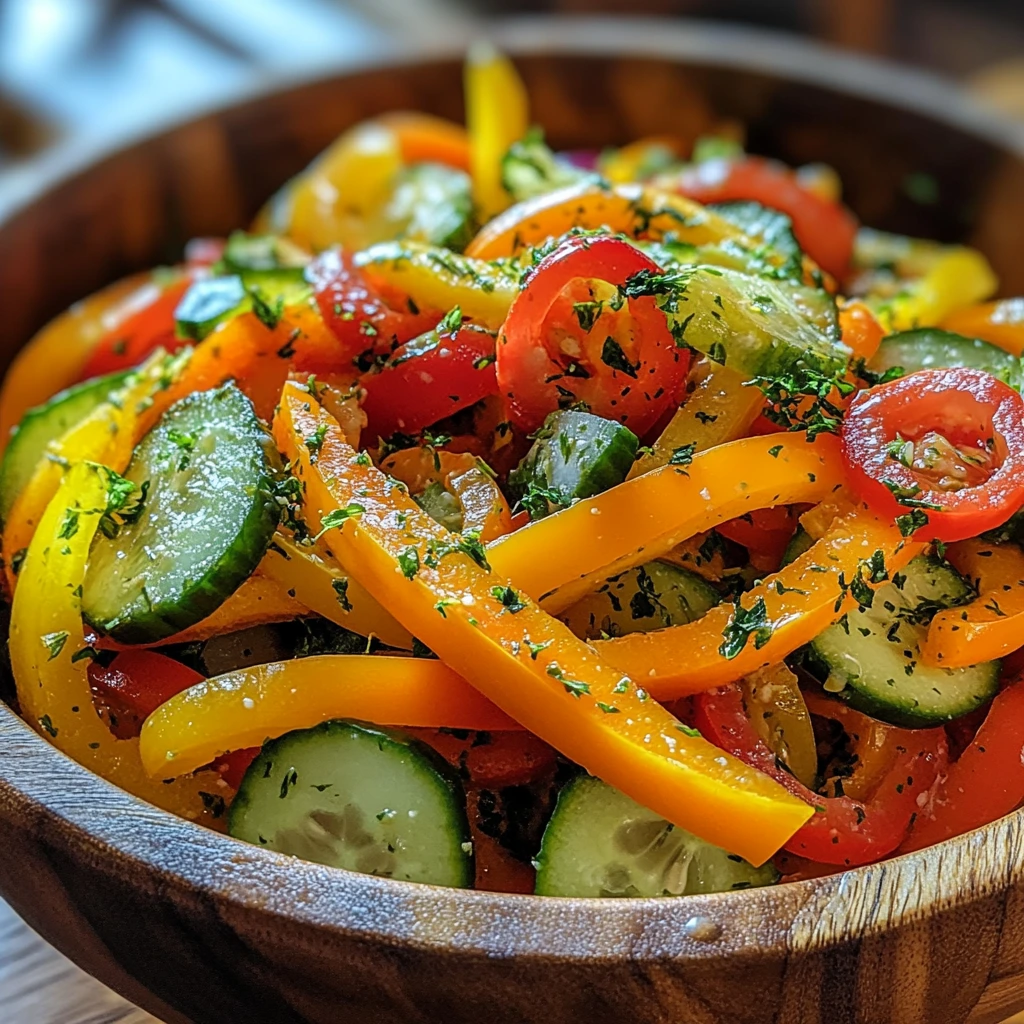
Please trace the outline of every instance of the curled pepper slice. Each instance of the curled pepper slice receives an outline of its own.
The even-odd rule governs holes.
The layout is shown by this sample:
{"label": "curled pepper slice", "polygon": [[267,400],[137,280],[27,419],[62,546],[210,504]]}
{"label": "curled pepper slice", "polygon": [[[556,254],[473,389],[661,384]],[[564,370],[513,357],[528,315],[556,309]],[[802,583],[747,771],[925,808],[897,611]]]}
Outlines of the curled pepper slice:
{"label": "curled pepper slice", "polygon": [[1016,356],[1024,356],[1024,297],[1004,299],[960,309],[952,313],[943,320],[941,326],[945,329],[963,336],[987,341]]}
{"label": "curled pepper slice", "polygon": [[25,558],[23,582],[15,594],[11,618],[10,653],[20,706],[27,721],[64,753],[118,786],[158,806],[188,818],[213,818],[224,803],[215,799],[215,783],[198,776],[169,785],[149,777],[143,769],[137,740],[117,740],[94,710],[87,667],[93,653],[83,637],[80,597],[90,546],[108,502],[109,470],[91,463],[78,463],[70,469],[45,511]]}
{"label": "curled pepper slice", "polygon": [[789,434],[748,438],[722,445],[695,456],[689,464],[671,464],[633,479],[518,530],[489,547],[488,556],[497,573],[508,577],[552,612],[561,611],[618,572],[667,553],[687,538],[755,509],[797,502],[820,503],[842,483],[837,439],[823,436],[809,443],[803,435]]}
{"label": "curled pepper slice", "polygon": [[1001,658],[1024,645],[1024,552],[1015,545],[994,545],[978,538],[950,546],[946,555],[961,574],[976,582],[979,596],[968,605],[941,611],[932,619],[921,653],[925,664],[950,668],[959,668]]}
{"label": "curled pepper slice", "polygon": [[671,700],[727,683],[778,662],[823,631],[857,603],[851,592],[851,582],[871,586],[886,579],[924,549],[924,545],[904,539],[895,526],[860,510],[836,521],[826,535],[797,559],[738,598],[736,604],[720,604],[692,623],[595,642],[594,646],[607,661],[642,679],[659,700]]}
{"label": "curled pepper slice", "polygon": [[[812,817],[786,844],[787,851],[818,862],[850,867],[869,863],[891,853],[903,840],[914,817],[946,760],[945,733],[940,729],[910,731],[889,727],[893,760],[870,800],[856,800],[849,796],[827,798],[810,790],[784,769],[777,766],[774,753],[758,738],[747,716],[739,689],[733,685],[699,695],[695,700],[696,726],[724,749],[771,776],[816,810]],[[851,730],[859,729],[860,714],[836,702],[832,714]]]}
{"label": "curled pepper slice", "polygon": [[518,725],[444,664],[437,660],[376,655],[323,655],[250,667],[199,682],[164,703],[146,719],[141,732],[140,752],[146,769],[155,779],[187,774],[227,752],[254,746],[293,730],[309,728],[333,718],[353,718],[383,725],[484,730],[518,730]]}
{"label": "curled pepper slice", "polygon": [[[310,401],[310,395],[289,384],[284,390],[274,434],[304,481],[307,521],[320,520],[331,549],[373,595],[447,664],[515,720],[579,764],[672,821],[755,863],[763,863],[808,817],[811,810],[769,780],[728,757],[684,727],[641,688],[597,658],[591,648],[488,567],[485,552],[437,524],[379,470],[362,463],[327,415]],[[319,428],[326,430],[316,466],[312,465],[302,439]]]}

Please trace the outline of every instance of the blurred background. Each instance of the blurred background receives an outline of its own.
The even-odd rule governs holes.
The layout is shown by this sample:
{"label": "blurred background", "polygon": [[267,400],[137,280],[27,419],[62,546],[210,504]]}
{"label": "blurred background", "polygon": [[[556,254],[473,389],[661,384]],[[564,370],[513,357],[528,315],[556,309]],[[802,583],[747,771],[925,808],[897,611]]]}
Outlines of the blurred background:
{"label": "blurred background", "polygon": [[[482,34],[489,18],[546,14],[685,18],[757,26],[820,40],[832,45],[913,65],[957,80],[986,102],[1024,119],[1024,0],[0,0],[0,179],[54,146],[67,143],[102,145],[231,100],[278,79],[303,77],[404,52],[436,48]],[[35,936],[0,901],[0,1021],[11,1024],[158,1024],[93,981]]]}
{"label": "blurred background", "polygon": [[0,0],[0,170],[70,136],[103,140],[227,100],[270,78],[312,75],[319,70],[383,56],[391,52],[442,45],[446,39],[470,37],[489,17],[547,13],[680,17],[756,25],[817,38],[845,48],[899,60],[960,79],[989,100],[1024,117],[1024,2],[1020,0],[593,0]]}

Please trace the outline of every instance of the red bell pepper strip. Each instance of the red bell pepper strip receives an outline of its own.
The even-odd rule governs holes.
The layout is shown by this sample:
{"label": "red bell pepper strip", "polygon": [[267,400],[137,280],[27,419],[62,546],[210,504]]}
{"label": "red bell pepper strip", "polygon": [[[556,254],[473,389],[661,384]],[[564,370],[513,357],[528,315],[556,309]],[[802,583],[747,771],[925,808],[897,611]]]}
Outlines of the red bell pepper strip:
{"label": "red bell pepper strip", "polygon": [[1024,680],[1018,679],[995,697],[974,739],[955,762],[948,767],[940,779],[931,800],[917,817],[910,834],[901,847],[901,852],[913,851],[983,826],[1011,812],[1024,800]]}
{"label": "red bell pepper strip", "polygon": [[922,540],[960,541],[1000,525],[1024,504],[1024,401],[1014,389],[982,370],[964,367],[919,371],[859,393],[848,410],[842,430],[843,459],[851,487],[880,515],[897,517],[902,531]]}
{"label": "red bell pepper strip", "polygon": [[446,311],[423,311],[414,306],[403,309],[392,308],[380,293],[367,282],[361,270],[355,267],[351,256],[338,247],[322,251],[308,266],[307,277],[314,287],[316,303],[325,322],[339,342],[333,359],[334,365],[327,365],[322,354],[318,354],[316,366],[307,363],[301,344],[296,344],[295,365],[298,370],[311,369],[321,373],[351,369],[354,360],[361,354],[368,351],[390,353],[399,345],[433,328]]}
{"label": "red bell pepper strip", "polygon": [[[723,159],[708,160],[688,167],[673,181],[679,192],[703,204],[740,200],[752,200],[787,214],[792,220],[794,233],[802,248],[823,269],[841,280],[848,271],[858,224],[852,213],[843,205],[823,198],[801,185],[794,171],[778,162],[759,157],[745,157],[739,160]],[[669,185],[668,179],[658,179],[658,184]]]}
{"label": "red bell pepper strip", "polygon": [[[572,236],[539,262],[509,311],[497,344],[497,380],[514,422],[526,432],[540,427],[549,412],[582,401],[595,414],[622,422],[640,437],[647,433],[670,407],[678,406],[690,361],[689,348],[678,346],[652,296],[630,300],[622,307],[616,290],[638,271],[658,272],[657,264],[630,243],[615,237]],[[576,282],[599,282],[598,286],[583,287],[575,303],[564,293]]]}
{"label": "red bell pepper strip", "polygon": [[[796,796],[815,807],[817,812],[785,845],[786,850],[813,861],[849,867],[870,863],[894,851],[905,837],[915,814],[919,812],[946,758],[946,744],[944,730],[892,730],[896,757],[871,799],[860,801],[845,796],[829,798],[814,793],[778,764],[774,754],[757,735],[747,715],[738,685],[732,684],[723,688],[698,694],[694,698],[695,725],[705,737],[748,764],[775,779]],[[849,709],[837,703],[834,716],[841,721]]]}
{"label": "red bell pepper strip", "polygon": [[362,408],[367,416],[367,436],[372,439],[390,437],[394,432],[414,433],[497,392],[497,385],[494,364],[494,335],[487,330],[467,324],[449,329],[432,330],[399,347],[378,372],[364,374],[358,382],[366,393]]}

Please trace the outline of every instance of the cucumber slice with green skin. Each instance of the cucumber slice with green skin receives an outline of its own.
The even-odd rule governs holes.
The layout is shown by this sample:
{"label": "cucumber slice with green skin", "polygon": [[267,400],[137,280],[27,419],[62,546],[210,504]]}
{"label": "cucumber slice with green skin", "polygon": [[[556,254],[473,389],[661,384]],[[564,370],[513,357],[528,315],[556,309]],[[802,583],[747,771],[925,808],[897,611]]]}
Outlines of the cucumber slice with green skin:
{"label": "cucumber slice with green skin", "polygon": [[83,611],[89,622],[121,643],[152,643],[177,633],[212,613],[251,573],[266,552],[279,518],[280,508],[273,494],[273,475],[279,457],[246,396],[231,384],[216,390],[192,394],[171,407],[137,447],[125,476],[139,489],[148,484],[139,518],[123,526],[113,538],[98,534],[91,551],[83,596]]}
{"label": "cucumber slice with green skin", "polygon": [[440,164],[426,162],[411,165],[401,172],[385,213],[386,219],[397,226],[397,234],[401,237],[440,246],[460,252],[472,238],[475,229],[470,176],[463,171]]}
{"label": "cucumber slice with green skin", "polygon": [[804,369],[834,378],[847,367],[851,351],[839,338],[837,309],[833,297],[821,289],[722,267],[703,265],[650,275],[641,272],[629,280],[623,290],[628,297],[655,294],[677,343],[691,346],[717,362],[750,376],[780,377]]}
{"label": "cucumber slice with green skin", "polygon": [[868,369],[878,374],[895,367],[900,367],[908,374],[922,369],[964,367],[983,369],[1019,390],[1024,382],[1021,359],[987,342],[935,328],[922,328],[889,335],[883,340],[877,352],[868,364]]}
{"label": "cucumber slice with green skin", "polygon": [[639,442],[635,434],[623,425],[586,412],[565,410],[549,414],[528,453],[509,477],[509,488],[534,519],[547,514],[551,506],[566,507],[576,500],[595,495],[624,481],[635,459]]}
{"label": "cucumber slice with green skin", "polygon": [[598,184],[604,181],[598,173],[583,169],[556,155],[547,145],[542,130],[534,128],[512,145],[502,159],[501,168],[502,185],[514,201],[518,202],[562,188],[588,181]]}
{"label": "cucumber slice with green skin", "polygon": [[221,259],[214,269],[219,274],[255,275],[272,274],[279,278],[301,282],[304,278],[304,272],[310,257],[286,238],[273,235],[252,235],[237,230],[228,237]]}
{"label": "cucumber slice with green skin", "polygon": [[774,884],[780,876],[770,862],[759,869],[675,826],[596,778],[579,776],[563,788],[544,834],[538,859],[535,892],[540,895],[574,897],[662,897],[735,890]]}
{"label": "cucumber slice with green skin", "polygon": [[559,616],[577,636],[589,640],[655,630],[695,621],[720,602],[720,595],[708,582],[696,574],[665,562],[653,561],[614,576]]}
{"label": "cucumber slice with green skin", "polygon": [[801,525],[796,531],[788,543],[783,553],[782,562],[783,567],[791,563],[813,546],[814,540]]}
{"label": "cucumber slice with green skin", "polygon": [[804,253],[794,235],[791,218],[783,213],[753,201],[733,201],[711,204],[707,207],[719,214],[722,218],[738,227],[750,238],[762,242],[786,258],[785,270],[786,276],[798,281],[802,278]]}
{"label": "cucumber slice with green skin", "polygon": [[252,844],[330,866],[407,881],[455,887],[470,887],[474,878],[472,849],[462,787],[446,762],[424,744],[396,731],[347,720],[333,720],[307,730],[294,731],[266,744],[247,771],[228,815],[228,834]]}
{"label": "cucumber slice with green skin", "polygon": [[934,612],[969,602],[975,595],[969,583],[947,563],[931,556],[919,556],[890,582],[876,589],[870,607],[852,612],[818,636],[811,644],[811,667],[825,678],[825,687],[861,711],[890,724],[911,728],[932,727],[974,711],[997,692],[1000,666],[998,660],[953,670],[922,665],[920,647]]}
{"label": "cucumber slice with green skin", "polygon": [[175,311],[176,334],[181,337],[197,341],[203,340],[220,324],[250,310],[255,310],[267,327],[275,326],[285,308],[308,300],[312,294],[311,286],[304,280],[305,268],[244,271],[240,274],[203,278],[194,282],[185,293]]}
{"label": "cucumber slice with green skin", "polygon": [[0,465],[0,519],[6,520],[19,494],[31,478],[49,443],[61,437],[65,432],[85,418],[123,384],[130,371],[125,371],[85,381],[60,392],[41,405],[28,410],[12,434]]}

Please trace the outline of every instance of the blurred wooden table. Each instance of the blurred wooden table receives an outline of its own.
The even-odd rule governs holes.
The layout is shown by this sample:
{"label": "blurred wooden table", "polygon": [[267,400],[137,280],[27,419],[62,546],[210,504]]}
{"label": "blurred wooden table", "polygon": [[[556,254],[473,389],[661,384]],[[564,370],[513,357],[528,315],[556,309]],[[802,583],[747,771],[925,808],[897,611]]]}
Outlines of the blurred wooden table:
{"label": "blurred wooden table", "polygon": [[[34,933],[0,900],[0,1020],[5,1024],[161,1024],[156,1018],[133,1006],[83,972]],[[1024,1024],[1024,1012],[1010,1019],[1004,1024]]]}

